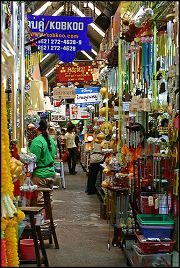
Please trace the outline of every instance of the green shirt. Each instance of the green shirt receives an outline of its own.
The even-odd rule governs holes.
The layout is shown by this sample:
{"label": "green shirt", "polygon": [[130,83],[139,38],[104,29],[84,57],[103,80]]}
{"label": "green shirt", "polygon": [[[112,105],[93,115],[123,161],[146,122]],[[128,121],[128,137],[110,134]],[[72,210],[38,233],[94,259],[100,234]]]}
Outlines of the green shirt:
{"label": "green shirt", "polygon": [[[42,133],[32,140],[32,142],[30,148],[30,152],[36,155],[37,158],[36,162],[36,166],[40,168],[36,168],[33,173],[33,176],[36,176],[40,178],[47,178],[54,177],[56,173],[53,165],[56,154],[57,148],[56,150],[56,145],[54,140],[49,134],[49,137],[51,144],[52,151],[49,151],[47,142],[46,141],[42,135]],[[51,165],[52,163],[52,167],[47,165]]]}

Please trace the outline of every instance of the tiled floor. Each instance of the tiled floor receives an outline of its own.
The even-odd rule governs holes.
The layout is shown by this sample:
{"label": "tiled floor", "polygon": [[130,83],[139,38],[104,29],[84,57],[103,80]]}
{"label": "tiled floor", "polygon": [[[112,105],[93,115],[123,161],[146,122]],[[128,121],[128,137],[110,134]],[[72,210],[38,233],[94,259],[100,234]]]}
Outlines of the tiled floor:
{"label": "tiled floor", "polygon": [[[60,247],[60,249],[55,249],[53,245],[49,245],[47,240],[45,241],[46,245],[46,249],[50,267],[127,267],[127,260],[124,252],[118,247],[113,247],[111,242],[113,238],[113,227],[110,228],[106,220],[100,218],[100,201],[97,195],[87,195],[85,191],[87,179],[86,173],[82,169],[80,165],[77,166],[77,175],[69,175],[66,163],[64,167],[65,171],[65,175],[66,189],[61,188],[61,186],[53,191],[53,214],[54,220],[57,224],[56,231]],[[173,263],[173,267],[179,267],[179,253],[174,250]],[[107,249],[108,242],[110,242],[110,250]]]}

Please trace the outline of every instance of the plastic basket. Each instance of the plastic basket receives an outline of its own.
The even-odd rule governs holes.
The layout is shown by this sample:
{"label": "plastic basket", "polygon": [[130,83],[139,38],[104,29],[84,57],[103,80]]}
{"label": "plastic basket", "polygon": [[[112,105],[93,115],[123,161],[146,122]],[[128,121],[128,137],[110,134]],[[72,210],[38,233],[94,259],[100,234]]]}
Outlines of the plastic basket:
{"label": "plastic basket", "polygon": [[132,258],[134,268],[135,267],[172,267],[172,259],[173,253],[162,253],[144,254],[142,253],[140,248],[138,246],[134,245],[133,246],[133,253],[131,258]]}
{"label": "plastic basket", "polygon": [[[24,260],[36,260],[36,256],[35,252],[34,241],[33,239],[24,239],[20,240],[20,250],[21,258]],[[39,240],[38,243],[39,244],[40,244]]]}
{"label": "plastic basket", "polygon": [[171,240],[169,241],[145,241],[144,242],[145,238],[142,234],[138,233],[135,233],[137,238],[137,242],[140,249],[145,253],[154,253],[165,252],[169,253],[173,251],[174,246],[176,242],[176,241]]}
{"label": "plastic basket", "polygon": [[174,227],[173,225],[168,226],[156,225],[149,226],[147,225],[141,225],[139,222],[139,225],[140,229],[143,234],[145,238],[171,238],[173,233]]}
{"label": "plastic basket", "polygon": [[174,221],[168,216],[170,215],[163,214],[159,215],[149,214],[138,214],[137,217],[138,222],[142,225],[147,225],[154,226],[152,225],[165,226],[169,226],[173,225],[174,227]]}

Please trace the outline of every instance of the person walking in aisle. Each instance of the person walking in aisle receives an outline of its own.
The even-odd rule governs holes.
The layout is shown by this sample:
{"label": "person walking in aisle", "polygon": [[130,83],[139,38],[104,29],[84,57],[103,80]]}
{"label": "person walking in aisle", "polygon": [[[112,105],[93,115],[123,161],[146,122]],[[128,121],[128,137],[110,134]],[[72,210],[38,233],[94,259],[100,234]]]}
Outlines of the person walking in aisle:
{"label": "person walking in aisle", "polygon": [[94,147],[93,151],[90,155],[90,162],[88,176],[86,192],[89,195],[94,194],[97,192],[96,187],[96,182],[98,174],[101,168],[100,164],[102,164],[104,160],[104,156],[102,155],[102,151],[100,143],[101,143],[101,140],[98,140],[97,137],[94,141]]}
{"label": "person walking in aisle", "polygon": [[79,135],[80,131],[78,127],[76,127],[75,130],[75,143],[77,147],[76,150],[76,160],[77,164],[79,160],[80,162],[80,154],[81,156],[80,151],[80,142]]}
{"label": "person walking in aisle", "polygon": [[[56,153],[57,153],[56,144],[54,140],[48,133],[48,127],[47,122],[45,119],[41,119],[39,126],[37,130],[37,137],[33,139],[31,144],[30,147],[30,152],[36,155],[36,167],[33,172],[32,177],[31,179],[34,184],[43,187],[47,187],[53,189],[53,185],[56,173],[55,171],[54,164]],[[39,204],[44,202],[43,198],[43,194],[42,192],[38,192],[37,203],[40,203]],[[51,198],[52,200],[52,196],[51,194]]]}
{"label": "person walking in aisle", "polygon": [[69,154],[68,159],[68,165],[69,173],[74,175],[78,172],[75,171],[76,165],[77,158],[76,160],[77,155],[76,153],[77,151],[77,147],[75,141],[75,125],[71,123],[69,123],[67,127],[67,131],[65,135],[65,142],[66,152],[67,150]]}
{"label": "person walking in aisle", "polygon": [[61,129],[61,134],[58,136],[57,141],[58,146],[59,150],[59,154],[61,160],[62,156],[62,155],[65,151],[65,133],[66,133],[65,129]]}

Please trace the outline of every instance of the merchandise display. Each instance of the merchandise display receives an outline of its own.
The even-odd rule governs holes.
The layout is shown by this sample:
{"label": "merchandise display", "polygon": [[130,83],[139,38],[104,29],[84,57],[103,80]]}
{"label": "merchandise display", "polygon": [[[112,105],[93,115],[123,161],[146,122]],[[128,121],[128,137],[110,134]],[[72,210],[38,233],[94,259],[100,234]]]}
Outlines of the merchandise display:
{"label": "merchandise display", "polygon": [[[63,1],[62,10],[49,15],[54,7],[39,15],[33,14],[28,11],[42,5],[25,1],[2,1],[1,24],[2,45],[1,50],[2,60],[1,85],[1,242],[1,267],[18,267],[22,258],[19,252],[20,228],[30,221],[21,210],[21,207],[32,207],[32,200],[36,200],[39,187],[31,182],[32,174],[36,168],[37,156],[29,152],[31,143],[37,135],[40,121],[45,118],[48,123],[47,133],[42,132],[44,138],[48,144],[48,135],[52,136],[59,149],[54,162],[47,165],[59,173],[62,188],[66,190],[64,168],[67,164],[69,155],[66,150],[66,137],[63,142],[58,141],[63,131],[66,132],[68,124],[74,124],[73,137],[77,137],[77,156],[73,155],[74,163],[76,159],[89,179],[88,174],[93,173],[90,164],[97,164],[97,177],[91,194],[98,194],[101,198],[100,209],[103,207],[109,230],[107,246],[119,247],[131,266],[149,267],[151,266],[172,267],[173,251],[179,251],[179,97],[179,3],[175,1],[119,1],[106,2],[107,8],[114,3],[114,12],[110,18],[109,25],[104,33],[96,24],[98,18],[96,4],[85,1],[95,8],[92,16],[83,14],[82,2],[75,8],[75,1],[68,1],[70,12]],[[97,29],[99,44],[99,52],[88,51],[91,46],[85,32],[90,27]],[[47,228],[41,226],[46,216],[41,211],[36,217],[41,219],[36,225],[45,232]],[[35,246],[33,261],[39,256],[38,246]],[[52,215],[50,222],[55,238],[56,236]],[[110,241],[110,228],[115,232],[112,241]],[[94,60],[85,51],[96,54]],[[62,13],[67,21],[61,23]],[[47,58],[53,53],[52,62]],[[72,174],[78,177],[78,173],[74,170]],[[31,237],[37,245],[37,238]],[[88,60],[83,59],[87,54]],[[49,234],[49,241],[53,240]],[[44,20],[48,19],[46,26]],[[131,245],[128,249],[127,242]]]}

